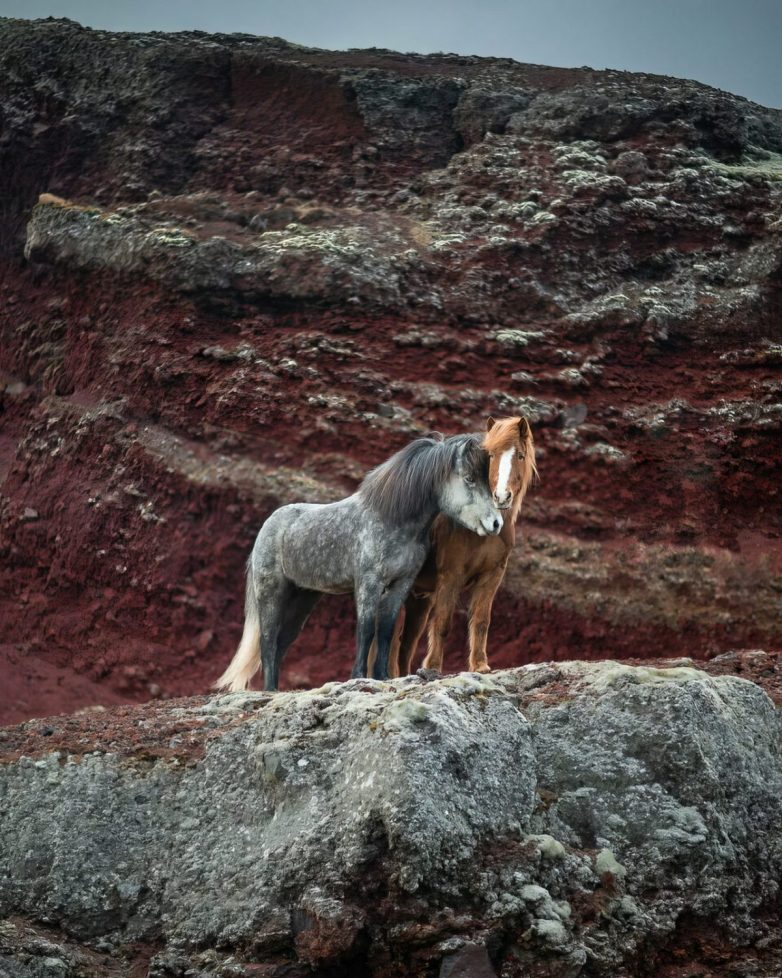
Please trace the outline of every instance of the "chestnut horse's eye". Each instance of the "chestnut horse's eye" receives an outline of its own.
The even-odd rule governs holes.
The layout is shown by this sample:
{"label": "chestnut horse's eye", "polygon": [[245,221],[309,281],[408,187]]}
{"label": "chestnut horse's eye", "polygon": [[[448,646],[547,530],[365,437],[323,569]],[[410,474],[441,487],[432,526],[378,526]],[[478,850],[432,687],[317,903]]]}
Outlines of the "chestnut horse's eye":
{"label": "chestnut horse's eye", "polygon": [[518,453],[517,451],[517,459],[523,460],[525,458],[525,454],[523,452],[519,451]]}

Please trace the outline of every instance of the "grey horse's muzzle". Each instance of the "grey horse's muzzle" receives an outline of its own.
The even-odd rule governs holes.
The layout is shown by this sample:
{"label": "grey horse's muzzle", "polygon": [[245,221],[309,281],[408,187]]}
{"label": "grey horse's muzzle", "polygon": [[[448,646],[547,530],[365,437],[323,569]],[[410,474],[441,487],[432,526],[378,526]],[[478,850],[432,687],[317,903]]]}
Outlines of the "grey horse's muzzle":
{"label": "grey horse's muzzle", "polygon": [[483,529],[487,535],[499,535],[503,525],[503,520],[498,515],[486,520],[481,521]]}

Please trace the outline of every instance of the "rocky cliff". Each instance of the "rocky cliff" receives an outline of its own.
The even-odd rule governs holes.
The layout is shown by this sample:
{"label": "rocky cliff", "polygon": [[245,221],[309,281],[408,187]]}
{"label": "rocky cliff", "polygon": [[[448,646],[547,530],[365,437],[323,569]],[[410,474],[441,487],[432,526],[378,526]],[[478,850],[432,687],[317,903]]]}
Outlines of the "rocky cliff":
{"label": "rocky cliff", "polygon": [[358,680],[305,692],[232,694],[37,721],[0,731],[0,915],[0,973],[20,978],[388,978],[684,978],[688,976],[775,978],[782,968],[778,881],[782,867],[782,744],[779,712],[760,687],[739,677],[708,674],[678,662],[633,668],[618,663],[572,663],[530,665],[485,677],[466,674],[443,679],[422,675],[387,684]]}
{"label": "rocky cliff", "polygon": [[[242,566],[261,520],[283,500],[332,498],[353,488],[365,469],[420,432],[477,430],[487,414],[526,413],[540,444],[541,482],[521,514],[522,540],[497,607],[490,645],[494,663],[686,653],[700,658],[738,646],[779,644],[782,550],[780,500],[782,213],[782,114],[690,81],[610,71],[566,70],[469,57],[403,55],[381,50],[334,53],[248,36],[108,34],[64,21],[3,21],[0,31],[0,165],[4,185],[0,260],[0,668],[6,721],[100,703],[203,692],[225,665],[241,631]],[[284,681],[291,687],[347,677],[352,643],[351,602],[336,599],[322,607],[287,659]],[[457,627],[449,663],[461,664],[462,637]]]}

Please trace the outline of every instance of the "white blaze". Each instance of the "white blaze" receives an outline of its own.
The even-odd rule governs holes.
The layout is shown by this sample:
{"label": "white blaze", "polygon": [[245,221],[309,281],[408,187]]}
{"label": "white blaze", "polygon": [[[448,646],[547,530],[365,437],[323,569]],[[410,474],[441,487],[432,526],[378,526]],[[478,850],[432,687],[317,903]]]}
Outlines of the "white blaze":
{"label": "white blaze", "polygon": [[495,495],[498,500],[503,500],[506,496],[509,478],[510,478],[513,457],[517,449],[511,448],[503,452],[500,459],[497,485],[495,491]]}

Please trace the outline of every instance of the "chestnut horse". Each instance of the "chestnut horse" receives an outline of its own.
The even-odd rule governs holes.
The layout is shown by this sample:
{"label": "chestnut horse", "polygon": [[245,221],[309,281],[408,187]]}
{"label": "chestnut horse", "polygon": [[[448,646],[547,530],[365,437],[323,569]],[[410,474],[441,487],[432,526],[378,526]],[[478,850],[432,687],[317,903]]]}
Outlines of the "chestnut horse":
{"label": "chestnut horse", "polygon": [[443,647],[460,593],[468,586],[471,590],[469,613],[469,670],[475,672],[491,672],[486,651],[487,637],[494,597],[503,579],[516,536],[515,525],[523,500],[533,478],[537,474],[533,436],[527,418],[512,417],[498,420],[488,419],[483,445],[490,458],[489,482],[495,504],[503,513],[503,527],[498,537],[480,537],[458,525],[441,513],[432,526],[432,548],[405,602],[404,624],[399,616],[391,649],[390,668],[392,676],[409,674],[421,635],[428,622],[428,651],[423,667],[442,671]]}

